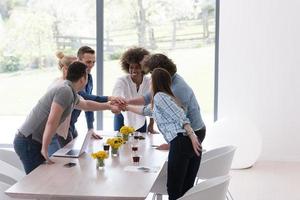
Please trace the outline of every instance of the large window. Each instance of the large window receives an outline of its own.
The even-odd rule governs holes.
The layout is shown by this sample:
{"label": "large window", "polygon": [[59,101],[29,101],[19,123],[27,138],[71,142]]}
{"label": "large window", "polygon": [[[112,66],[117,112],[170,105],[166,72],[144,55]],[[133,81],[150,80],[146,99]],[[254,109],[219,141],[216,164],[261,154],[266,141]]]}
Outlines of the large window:
{"label": "large window", "polygon": [[[118,76],[125,75],[121,69],[119,59],[122,53],[128,48],[132,46],[142,46],[153,52],[165,53],[177,64],[178,72],[188,82],[193,89],[200,104],[205,121],[208,123],[213,121],[214,89],[214,73],[215,51],[215,9],[216,4],[215,0],[153,0],[149,1],[145,0],[104,0],[104,48],[104,94],[111,94],[113,86]],[[105,112],[104,119],[104,129],[112,129],[112,115]]]}
{"label": "large window", "polygon": [[[78,48],[83,45],[88,45],[96,49],[96,23],[104,23],[103,30],[103,52],[98,49],[97,55],[103,55],[103,77],[96,77],[96,66],[92,73],[94,78],[95,94],[97,88],[96,81],[103,78],[103,95],[111,95],[116,78],[124,74],[120,67],[119,58],[126,49],[133,46],[142,46],[153,52],[160,52],[165,53],[177,64],[178,72],[190,85],[194,91],[201,107],[205,122],[213,122],[214,88],[215,34],[215,0],[188,0],[184,1],[176,0],[104,0],[102,8],[98,12],[104,12],[104,18],[96,16],[96,0],[13,0],[1,0],[0,5],[0,78],[1,82],[0,89],[1,94],[0,125],[1,129],[0,144],[12,142],[16,130],[21,124],[31,109],[54,79],[60,76],[55,55],[57,51],[62,51],[66,54],[75,55]],[[105,112],[103,119],[103,129],[108,130],[113,130],[113,115],[109,112]],[[81,130],[87,130],[83,113],[77,125]]]}
{"label": "large window", "polygon": [[0,76],[1,83],[0,88],[1,95],[0,124],[1,130],[0,143],[12,143],[15,132],[31,109],[43,94],[54,79],[60,76],[60,72],[57,65],[56,52],[61,50],[66,54],[70,54],[75,55],[78,48],[82,45],[90,45],[95,48],[96,40],[96,1],[74,0],[13,0],[2,0],[0,3]]}

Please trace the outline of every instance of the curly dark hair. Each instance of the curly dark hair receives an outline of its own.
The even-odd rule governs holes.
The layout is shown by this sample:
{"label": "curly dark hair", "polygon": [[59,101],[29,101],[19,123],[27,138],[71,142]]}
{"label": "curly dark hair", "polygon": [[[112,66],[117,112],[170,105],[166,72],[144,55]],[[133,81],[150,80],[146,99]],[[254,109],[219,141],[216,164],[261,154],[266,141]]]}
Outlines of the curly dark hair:
{"label": "curly dark hair", "polygon": [[163,54],[158,53],[146,57],[143,61],[142,64],[142,70],[147,73],[150,72],[151,72],[156,68],[162,68],[168,71],[172,77],[177,71],[177,68],[174,62],[165,55]]}
{"label": "curly dark hair", "polygon": [[151,53],[147,50],[143,48],[139,47],[133,47],[125,51],[121,57],[120,63],[121,61],[121,66],[122,70],[123,70],[127,73],[129,73],[129,65],[132,64],[140,64],[140,63],[144,58],[146,56],[150,54]]}

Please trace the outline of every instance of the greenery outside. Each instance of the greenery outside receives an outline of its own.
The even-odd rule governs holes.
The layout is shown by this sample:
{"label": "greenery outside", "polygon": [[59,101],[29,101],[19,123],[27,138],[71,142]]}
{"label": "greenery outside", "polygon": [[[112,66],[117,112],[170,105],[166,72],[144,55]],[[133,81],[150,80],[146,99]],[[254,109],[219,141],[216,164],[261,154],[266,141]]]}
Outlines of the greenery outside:
{"label": "greenery outside", "polygon": [[[0,116],[26,116],[31,109],[47,89],[50,84],[56,77],[60,76],[55,55],[56,51],[62,51],[66,54],[75,55],[78,48],[83,45],[88,45],[96,49],[96,0],[85,1],[80,0],[0,0],[0,82],[0,92],[6,96],[1,101]],[[104,95],[110,95],[117,77],[124,74],[120,68],[119,59],[122,53],[131,46],[142,46],[153,52],[164,52],[173,59],[177,65],[179,74],[191,85],[197,97],[203,113],[211,114],[213,110],[213,100],[215,17],[215,0],[188,0],[184,1],[176,0],[104,0]],[[111,121],[113,115],[109,112],[105,112],[104,117]],[[95,91],[96,91],[96,68],[93,72]]]}

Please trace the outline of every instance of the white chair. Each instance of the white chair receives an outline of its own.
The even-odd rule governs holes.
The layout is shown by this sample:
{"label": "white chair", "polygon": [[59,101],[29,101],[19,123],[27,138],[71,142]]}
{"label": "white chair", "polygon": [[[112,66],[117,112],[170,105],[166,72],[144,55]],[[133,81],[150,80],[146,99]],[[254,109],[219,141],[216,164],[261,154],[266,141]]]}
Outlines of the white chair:
{"label": "white chair", "polygon": [[11,198],[4,193],[4,192],[11,186],[6,183],[0,181],[0,199],[3,200],[9,200],[13,199]]}
{"label": "white chair", "polygon": [[150,191],[153,195],[152,200],[154,200],[156,198],[158,200],[162,200],[162,195],[168,195],[166,186],[167,182],[167,168],[168,162],[166,161],[163,166],[163,167],[160,172],[160,173],[152,187]]}
{"label": "white chair", "polygon": [[178,199],[179,200],[224,200],[227,192],[230,179],[229,175],[225,175],[227,176],[222,176],[209,179],[206,180],[194,186],[194,187],[187,191],[185,195]]}
{"label": "white chair", "polygon": [[0,181],[5,183],[11,185],[22,179],[25,175],[25,173],[17,168],[5,162],[0,160]]}
{"label": "white chair", "polygon": [[[196,180],[196,184],[199,183],[200,178],[201,179],[203,180],[225,175],[229,174],[231,168],[232,162],[236,148],[235,146],[225,146],[219,148],[213,149],[204,153],[203,153],[201,162],[200,167],[198,171]],[[229,196],[232,200],[233,198],[230,192],[228,191]]]}
{"label": "white chair", "polygon": [[202,179],[207,179],[219,176],[223,176],[228,174],[231,168],[231,166],[234,155],[236,148],[235,146],[225,146],[223,147],[222,147],[210,150],[202,154],[202,158],[201,162],[200,167],[197,174],[197,178]]}
{"label": "white chair", "polygon": [[[201,178],[203,180],[225,175],[229,174],[231,167],[232,162],[236,147],[232,146],[225,146],[218,148],[214,149],[204,152],[202,155],[201,163],[198,172],[195,183],[198,184]],[[153,195],[152,199],[154,200],[156,198],[157,200],[161,200],[162,199],[162,195],[168,195],[166,186],[167,180],[167,162],[166,162],[163,167],[163,168],[160,173],[151,190],[149,191],[154,194]],[[233,199],[233,198],[229,191],[228,193],[231,199]]]}
{"label": "white chair", "polygon": [[13,166],[21,170],[21,171],[25,171],[24,170],[23,166],[18,156],[13,149],[8,149],[0,148],[0,160],[4,161],[4,162],[8,163]]}

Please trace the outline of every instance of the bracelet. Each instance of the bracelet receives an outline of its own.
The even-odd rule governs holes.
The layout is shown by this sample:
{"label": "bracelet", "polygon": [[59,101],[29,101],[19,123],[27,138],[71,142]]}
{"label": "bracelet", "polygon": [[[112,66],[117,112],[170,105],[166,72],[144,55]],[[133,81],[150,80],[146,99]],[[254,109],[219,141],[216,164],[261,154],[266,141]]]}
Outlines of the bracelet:
{"label": "bracelet", "polygon": [[196,135],[194,132],[195,131],[189,131],[191,132],[187,132],[187,136]]}

